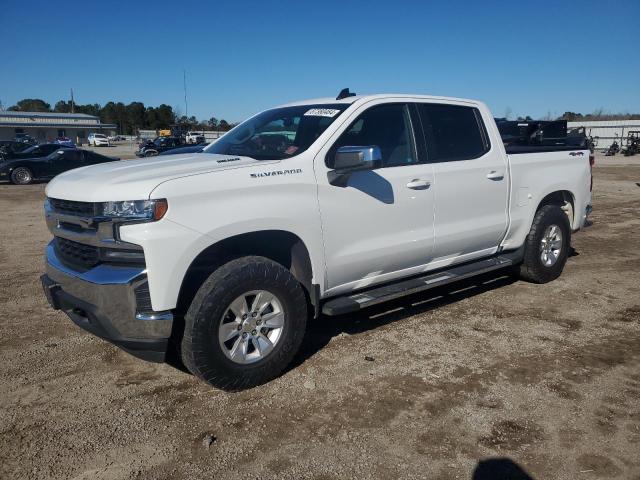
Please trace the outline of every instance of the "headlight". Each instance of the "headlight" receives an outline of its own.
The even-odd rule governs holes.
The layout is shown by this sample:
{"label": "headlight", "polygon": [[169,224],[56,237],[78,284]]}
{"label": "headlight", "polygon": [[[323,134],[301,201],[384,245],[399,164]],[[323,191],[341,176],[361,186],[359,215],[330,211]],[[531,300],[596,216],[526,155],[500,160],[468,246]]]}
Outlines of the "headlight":
{"label": "headlight", "polygon": [[106,202],[102,203],[102,215],[108,217],[126,219],[136,221],[156,221],[161,219],[166,213],[168,209],[168,203],[164,198],[157,200],[142,200],[128,201]]}

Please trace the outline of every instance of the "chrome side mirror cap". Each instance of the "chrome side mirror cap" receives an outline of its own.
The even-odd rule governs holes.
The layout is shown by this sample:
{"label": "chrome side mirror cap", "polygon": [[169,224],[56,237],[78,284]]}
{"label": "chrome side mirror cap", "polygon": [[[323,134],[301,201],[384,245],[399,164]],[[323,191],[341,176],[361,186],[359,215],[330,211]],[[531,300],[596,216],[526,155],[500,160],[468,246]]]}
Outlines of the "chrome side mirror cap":
{"label": "chrome side mirror cap", "polygon": [[350,174],[357,171],[372,170],[382,167],[382,156],[381,149],[374,144],[369,146],[345,146],[338,148],[335,155],[334,162],[334,169],[328,172],[328,180],[331,185],[342,187],[346,187]]}
{"label": "chrome side mirror cap", "polygon": [[374,144],[369,146],[343,146],[338,149],[335,156],[334,169],[338,171],[351,171],[380,168],[382,161],[382,156],[381,149]]}

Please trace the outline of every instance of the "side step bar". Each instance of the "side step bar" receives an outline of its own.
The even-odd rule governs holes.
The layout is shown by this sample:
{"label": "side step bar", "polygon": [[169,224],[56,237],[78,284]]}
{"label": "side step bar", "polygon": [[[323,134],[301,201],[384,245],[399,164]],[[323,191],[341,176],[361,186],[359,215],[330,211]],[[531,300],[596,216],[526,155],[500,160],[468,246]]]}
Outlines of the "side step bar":
{"label": "side step bar", "polygon": [[374,288],[361,292],[328,300],[322,307],[322,313],[331,316],[339,315],[352,312],[381,303],[408,295],[445,285],[460,280],[516,264],[522,260],[523,250],[518,250],[510,252],[506,252],[493,257],[456,266],[425,275]]}

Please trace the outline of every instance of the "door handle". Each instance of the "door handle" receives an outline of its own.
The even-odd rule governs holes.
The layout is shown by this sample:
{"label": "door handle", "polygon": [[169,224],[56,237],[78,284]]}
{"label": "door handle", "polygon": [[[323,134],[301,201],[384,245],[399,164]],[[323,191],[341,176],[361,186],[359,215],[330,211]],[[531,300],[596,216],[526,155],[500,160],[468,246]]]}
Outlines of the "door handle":
{"label": "door handle", "polygon": [[414,179],[406,184],[407,188],[419,190],[428,188],[431,184],[431,182],[427,180],[418,179]]}
{"label": "door handle", "polygon": [[502,180],[504,177],[504,173],[493,170],[492,170],[485,176],[489,179],[494,180]]}

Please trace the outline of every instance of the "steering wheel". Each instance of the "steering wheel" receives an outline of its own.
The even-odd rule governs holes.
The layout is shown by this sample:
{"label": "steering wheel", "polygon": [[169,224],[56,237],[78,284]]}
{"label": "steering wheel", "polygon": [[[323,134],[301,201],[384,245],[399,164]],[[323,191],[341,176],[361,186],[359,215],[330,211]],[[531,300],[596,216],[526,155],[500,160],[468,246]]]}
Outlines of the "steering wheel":
{"label": "steering wheel", "polygon": [[[255,127],[253,125],[249,125],[245,127],[239,132],[235,138],[228,139],[231,144],[238,145],[247,142],[254,135],[255,131]],[[246,132],[246,135],[243,135],[243,132]]]}

